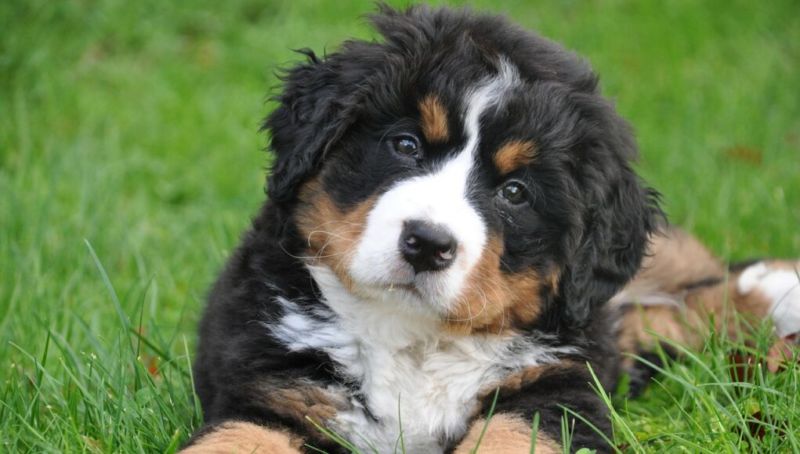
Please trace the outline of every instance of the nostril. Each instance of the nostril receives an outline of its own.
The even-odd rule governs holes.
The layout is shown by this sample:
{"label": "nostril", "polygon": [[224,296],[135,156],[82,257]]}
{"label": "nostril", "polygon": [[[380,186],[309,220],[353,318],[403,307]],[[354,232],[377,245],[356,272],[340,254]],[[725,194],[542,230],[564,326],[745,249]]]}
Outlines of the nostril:
{"label": "nostril", "polygon": [[454,257],[454,250],[451,248],[447,248],[449,249],[443,250],[438,252],[438,258],[442,260],[452,260]]}
{"label": "nostril", "polygon": [[455,239],[446,228],[428,222],[412,220],[405,222],[400,240],[399,248],[405,260],[414,268],[415,272],[436,271],[447,268],[455,259],[457,243]]}
{"label": "nostril", "polygon": [[409,235],[409,236],[405,238],[405,245],[410,249],[418,250],[420,247],[419,243],[419,239],[414,235]]}

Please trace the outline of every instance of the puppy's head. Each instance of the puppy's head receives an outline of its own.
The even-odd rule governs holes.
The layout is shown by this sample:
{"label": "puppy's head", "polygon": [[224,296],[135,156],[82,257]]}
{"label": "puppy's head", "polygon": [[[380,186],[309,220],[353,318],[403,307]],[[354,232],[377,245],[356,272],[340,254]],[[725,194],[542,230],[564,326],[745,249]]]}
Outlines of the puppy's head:
{"label": "puppy's head", "polygon": [[372,20],[383,37],[383,42],[349,41],[337,52],[320,59],[309,53],[308,61],[288,71],[279,106],[267,120],[276,156],[269,182],[269,197],[278,208],[290,214],[311,262],[331,268],[349,291],[373,301],[380,300],[436,313],[452,327],[465,330],[494,330],[533,323],[545,313],[576,326],[588,322],[593,310],[613,295],[637,270],[658,210],[652,192],[643,187],[628,163],[637,154],[630,129],[596,88],[596,77],[585,63],[555,44],[519,29],[499,17],[477,16],[467,12],[416,7],[402,13],[384,7]]}

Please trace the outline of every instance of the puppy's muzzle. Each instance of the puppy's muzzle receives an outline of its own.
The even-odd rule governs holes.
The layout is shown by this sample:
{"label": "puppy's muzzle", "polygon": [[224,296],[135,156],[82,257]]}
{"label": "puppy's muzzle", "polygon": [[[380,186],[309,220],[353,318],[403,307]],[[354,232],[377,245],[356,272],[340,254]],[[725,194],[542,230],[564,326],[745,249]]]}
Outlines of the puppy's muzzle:
{"label": "puppy's muzzle", "polygon": [[452,264],[456,256],[457,242],[449,230],[441,226],[418,220],[411,220],[404,222],[399,241],[399,249],[403,257],[413,268],[416,273],[444,270]]}

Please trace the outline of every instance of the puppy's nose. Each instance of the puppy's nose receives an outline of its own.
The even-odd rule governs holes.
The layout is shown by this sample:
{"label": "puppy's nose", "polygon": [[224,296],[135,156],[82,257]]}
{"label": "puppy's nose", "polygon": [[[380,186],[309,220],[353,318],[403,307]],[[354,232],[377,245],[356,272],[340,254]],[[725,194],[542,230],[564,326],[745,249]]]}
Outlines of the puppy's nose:
{"label": "puppy's nose", "polygon": [[442,270],[451,265],[455,258],[457,245],[455,238],[444,228],[424,221],[412,220],[405,222],[399,240],[399,248],[404,258],[414,269],[416,273]]}

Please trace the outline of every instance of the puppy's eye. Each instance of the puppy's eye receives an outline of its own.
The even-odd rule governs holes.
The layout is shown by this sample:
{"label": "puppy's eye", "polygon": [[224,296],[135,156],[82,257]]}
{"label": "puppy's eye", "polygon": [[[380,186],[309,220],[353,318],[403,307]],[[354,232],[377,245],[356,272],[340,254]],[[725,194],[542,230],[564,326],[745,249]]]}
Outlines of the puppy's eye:
{"label": "puppy's eye", "polygon": [[390,146],[392,150],[402,156],[412,157],[413,158],[418,159],[422,157],[421,145],[419,141],[415,136],[407,134],[402,134],[394,137],[390,139]]}
{"label": "puppy's eye", "polygon": [[517,205],[527,202],[527,196],[525,186],[521,183],[517,181],[510,181],[500,188],[498,195],[504,199],[510,204]]}

